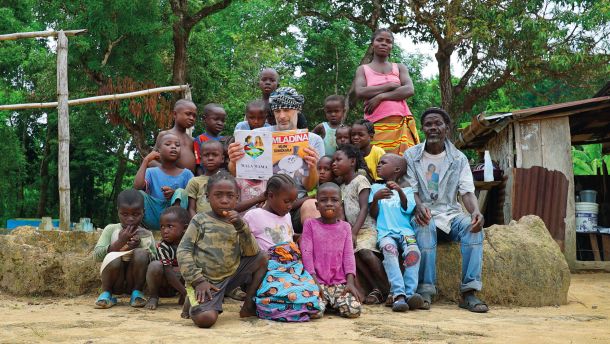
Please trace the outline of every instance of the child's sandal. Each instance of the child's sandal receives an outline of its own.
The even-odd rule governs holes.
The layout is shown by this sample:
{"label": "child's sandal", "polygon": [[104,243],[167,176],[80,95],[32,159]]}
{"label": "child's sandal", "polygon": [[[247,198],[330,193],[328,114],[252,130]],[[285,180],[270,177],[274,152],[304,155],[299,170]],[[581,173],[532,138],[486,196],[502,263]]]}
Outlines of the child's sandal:
{"label": "child's sandal", "polygon": [[381,304],[383,301],[383,296],[380,290],[378,289],[373,289],[366,297],[363,303],[368,305],[375,304]]}
{"label": "child's sandal", "polygon": [[142,292],[138,290],[133,290],[130,300],[130,305],[135,308],[140,308],[145,306],[147,302]]}
{"label": "child's sandal", "polygon": [[117,301],[117,299],[113,297],[111,293],[107,291],[103,291],[99,296],[95,303],[95,308],[100,309],[105,309],[110,308],[115,305],[116,305]]}

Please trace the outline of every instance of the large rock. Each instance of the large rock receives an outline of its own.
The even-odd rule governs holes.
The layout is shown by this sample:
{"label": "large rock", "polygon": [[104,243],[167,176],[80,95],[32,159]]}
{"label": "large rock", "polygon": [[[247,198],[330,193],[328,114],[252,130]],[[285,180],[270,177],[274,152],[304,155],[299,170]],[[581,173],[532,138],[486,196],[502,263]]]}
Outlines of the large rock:
{"label": "large rock", "polygon": [[[480,295],[488,304],[526,306],[536,306],[566,304],[570,279],[570,273],[566,262],[556,243],[551,237],[541,219],[535,216],[527,216],[506,226],[491,226],[485,230],[483,276],[483,290]],[[88,233],[82,232],[38,231],[34,228],[24,227],[14,231],[9,235],[0,235],[0,289],[19,295],[48,295],[69,296],[98,291],[100,286],[99,264],[94,262],[91,252],[101,232]],[[461,270],[461,256],[458,244],[441,244],[437,247],[438,289],[440,298],[453,301],[458,301]]]}
{"label": "large rock", "polygon": [[[570,271],[564,256],[546,228],[544,223],[538,216],[531,215],[522,217],[518,222],[513,221],[508,225],[494,225],[485,229],[483,273],[482,272],[483,289],[479,296],[489,304],[501,305],[532,306],[558,305],[567,303],[567,295],[570,283]],[[459,244],[441,244],[437,248],[438,297],[458,302],[461,271],[461,257]]]}

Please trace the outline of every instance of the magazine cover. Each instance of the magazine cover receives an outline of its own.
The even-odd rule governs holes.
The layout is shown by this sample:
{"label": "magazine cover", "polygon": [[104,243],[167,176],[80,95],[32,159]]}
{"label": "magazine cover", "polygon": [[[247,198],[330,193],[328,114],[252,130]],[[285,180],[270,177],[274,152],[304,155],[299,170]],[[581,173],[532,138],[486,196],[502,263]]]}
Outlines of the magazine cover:
{"label": "magazine cover", "polygon": [[289,175],[296,180],[301,179],[308,175],[308,168],[306,163],[303,158],[305,154],[304,149],[309,146],[309,139],[308,130],[300,130],[273,132],[273,173],[280,173]]}
{"label": "magazine cover", "polygon": [[273,133],[269,131],[238,130],[234,132],[235,141],[244,145],[245,156],[236,163],[236,178],[267,180],[273,175],[273,162],[272,158],[273,146]]}

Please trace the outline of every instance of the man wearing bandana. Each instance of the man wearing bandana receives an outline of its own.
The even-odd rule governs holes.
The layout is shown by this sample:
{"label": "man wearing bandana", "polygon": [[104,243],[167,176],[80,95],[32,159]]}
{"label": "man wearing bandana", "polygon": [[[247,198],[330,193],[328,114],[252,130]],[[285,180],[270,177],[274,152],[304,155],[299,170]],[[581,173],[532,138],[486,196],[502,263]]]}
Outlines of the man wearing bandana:
{"label": "man wearing bandana", "polygon": [[[308,174],[303,178],[299,178],[295,179],[298,193],[296,202],[294,202],[291,212],[294,233],[302,233],[302,226],[300,218],[300,208],[306,197],[307,193],[317,186],[318,182],[317,163],[320,157],[325,155],[325,151],[323,139],[315,133],[309,132],[309,147],[304,149],[305,154],[304,159],[308,167]],[[304,97],[296,92],[295,88],[287,87],[281,87],[271,94],[269,101],[269,105],[275,116],[276,125],[257,129],[258,130],[284,131],[297,129],[298,115],[302,108],[304,101]],[[228,149],[229,161],[229,169],[234,175],[235,171],[236,161],[240,160],[244,155],[243,145],[236,142],[229,145]]]}

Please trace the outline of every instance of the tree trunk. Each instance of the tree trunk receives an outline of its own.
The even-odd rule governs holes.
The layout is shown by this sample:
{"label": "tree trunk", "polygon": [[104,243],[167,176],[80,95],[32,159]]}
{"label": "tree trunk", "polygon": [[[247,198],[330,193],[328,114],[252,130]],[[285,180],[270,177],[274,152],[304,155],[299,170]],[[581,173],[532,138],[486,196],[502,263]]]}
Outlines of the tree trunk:
{"label": "tree trunk", "polygon": [[58,105],[58,135],[59,139],[58,162],[58,179],[60,214],[60,223],[59,230],[68,231],[70,226],[70,189],[69,166],[69,144],[70,140],[68,102],[68,74],[67,70],[68,62],[68,41],[63,31],[60,30],[57,41],[57,83]]}
{"label": "tree trunk", "polygon": [[451,71],[450,60],[451,52],[445,51],[440,48],[435,55],[437,61],[439,72],[439,86],[441,94],[441,107],[445,110],[450,114],[451,118],[454,122],[459,115],[452,113],[453,100],[453,87],[451,79]]}
{"label": "tree trunk", "polygon": [[178,20],[173,25],[173,38],[174,50],[173,71],[172,82],[176,85],[181,85],[185,84],[186,78],[187,56],[187,47],[190,30],[185,30],[183,20]]}
{"label": "tree trunk", "polygon": [[37,210],[37,217],[40,218],[46,215],[46,206],[48,197],[48,193],[49,181],[50,177],[48,172],[51,153],[50,143],[51,139],[52,126],[47,124],[47,130],[43,155],[40,167],[40,173],[39,200]]}
{"label": "tree trunk", "polygon": [[[125,144],[122,144],[119,148],[117,152],[118,164],[115,176],[113,183],[112,191],[110,196],[110,200],[112,201],[112,210],[117,209],[117,201],[116,201],[118,194],[122,189],[122,185],[127,166],[127,160],[123,153],[125,149]],[[110,220],[109,218],[105,220]]]}

